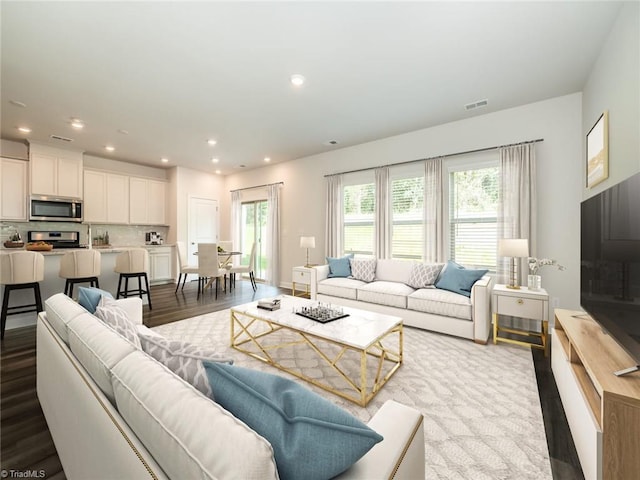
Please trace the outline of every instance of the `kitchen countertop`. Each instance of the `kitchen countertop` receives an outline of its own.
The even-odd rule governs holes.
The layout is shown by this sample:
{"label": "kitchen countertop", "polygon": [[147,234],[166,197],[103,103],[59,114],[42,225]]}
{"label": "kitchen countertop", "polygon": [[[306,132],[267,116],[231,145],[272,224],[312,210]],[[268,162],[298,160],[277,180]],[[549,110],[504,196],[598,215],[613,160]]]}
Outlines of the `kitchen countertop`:
{"label": "kitchen countertop", "polygon": [[[152,249],[160,247],[173,247],[173,244],[151,245],[146,245],[113,246],[104,248],[94,247],[92,248],[101,252],[99,253],[119,253],[125,250],[133,248],[145,248]],[[58,249],[54,249],[50,251],[39,251],[45,256],[49,256],[62,255],[66,252],[80,250],[87,250],[87,248],[80,248],[76,249],[70,248],[62,248]],[[12,248],[0,247],[0,255],[7,254],[17,251],[25,251],[26,247],[18,248]]]}

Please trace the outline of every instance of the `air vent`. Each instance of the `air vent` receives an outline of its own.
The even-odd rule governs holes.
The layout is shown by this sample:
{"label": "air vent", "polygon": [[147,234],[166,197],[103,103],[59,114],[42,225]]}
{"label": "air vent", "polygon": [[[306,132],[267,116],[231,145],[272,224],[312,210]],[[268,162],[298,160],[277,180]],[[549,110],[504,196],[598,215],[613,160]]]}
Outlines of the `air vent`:
{"label": "air vent", "polygon": [[327,140],[329,141],[325,141],[324,144],[325,145],[333,146],[338,145],[339,142],[336,140]]}
{"label": "air vent", "polygon": [[49,136],[51,137],[49,138],[66,142],[71,142],[74,140],[69,138],[60,136],[58,135],[53,134]]}
{"label": "air vent", "polygon": [[487,106],[488,104],[488,99],[484,99],[471,103],[465,105],[465,110],[472,110],[477,108]]}

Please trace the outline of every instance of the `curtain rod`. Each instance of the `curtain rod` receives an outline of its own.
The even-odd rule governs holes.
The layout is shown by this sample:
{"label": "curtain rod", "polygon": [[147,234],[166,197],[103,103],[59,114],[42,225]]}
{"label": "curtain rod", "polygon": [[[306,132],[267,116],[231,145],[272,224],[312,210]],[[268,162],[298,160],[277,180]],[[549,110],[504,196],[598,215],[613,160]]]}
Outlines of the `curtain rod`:
{"label": "curtain rod", "polygon": [[284,185],[284,181],[279,181],[281,182],[276,182],[268,184],[259,185],[250,187],[246,187],[232,190],[229,191],[231,192],[241,191],[244,190],[253,189],[267,187],[273,185]]}
{"label": "curtain rod", "polygon": [[370,167],[359,169],[324,175],[324,177],[353,173],[372,170],[383,167],[389,167],[408,164],[430,160],[432,159],[443,158],[487,151],[508,147],[541,142],[545,139],[534,139],[536,140],[525,141],[517,143],[483,148],[459,152],[442,155],[439,155],[426,158],[406,161],[374,167]]}

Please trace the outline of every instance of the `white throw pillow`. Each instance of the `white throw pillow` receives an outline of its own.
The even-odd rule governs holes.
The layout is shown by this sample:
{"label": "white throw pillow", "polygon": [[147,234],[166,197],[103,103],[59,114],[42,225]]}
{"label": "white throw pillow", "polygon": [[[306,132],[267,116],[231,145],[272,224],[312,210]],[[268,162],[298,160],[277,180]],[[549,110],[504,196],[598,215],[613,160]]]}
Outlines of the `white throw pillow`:
{"label": "white throw pillow", "polygon": [[352,278],[366,282],[372,282],[375,278],[376,267],[377,259],[357,259],[353,258],[350,259],[351,269],[351,274]]}
{"label": "white throw pillow", "polygon": [[444,265],[443,263],[428,264],[415,262],[413,265],[407,284],[415,289],[432,287],[436,280]]}
{"label": "white throw pillow", "polygon": [[141,345],[136,326],[130,321],[125,310],[120,307],[115,300],[104,297],[104,295],[99,305],[96,309],[95,316],[111,327],[122,336],[136,346],[136,348],[141,349]]}
{"label": "white throw pillow", "polygon": [[161,336],[141,334],[139,336],[142,350],[161,363],[204,394],[213,398],[212,391],[202,361],[206,360],[232,364],[234,359],[216,353],[212,351],[187,342],[169,340]]}

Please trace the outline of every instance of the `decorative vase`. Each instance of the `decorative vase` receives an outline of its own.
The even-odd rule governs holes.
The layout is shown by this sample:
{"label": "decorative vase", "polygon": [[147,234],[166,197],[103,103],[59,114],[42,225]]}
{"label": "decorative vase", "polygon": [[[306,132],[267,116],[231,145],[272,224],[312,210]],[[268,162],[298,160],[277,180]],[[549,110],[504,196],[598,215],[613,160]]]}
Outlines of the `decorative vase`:
{"label": "decorative vase", "polygon": [[540,290],[541,288],[541,276],[539,275],[528,275],[528,286],[529,290],[536,291]]}

